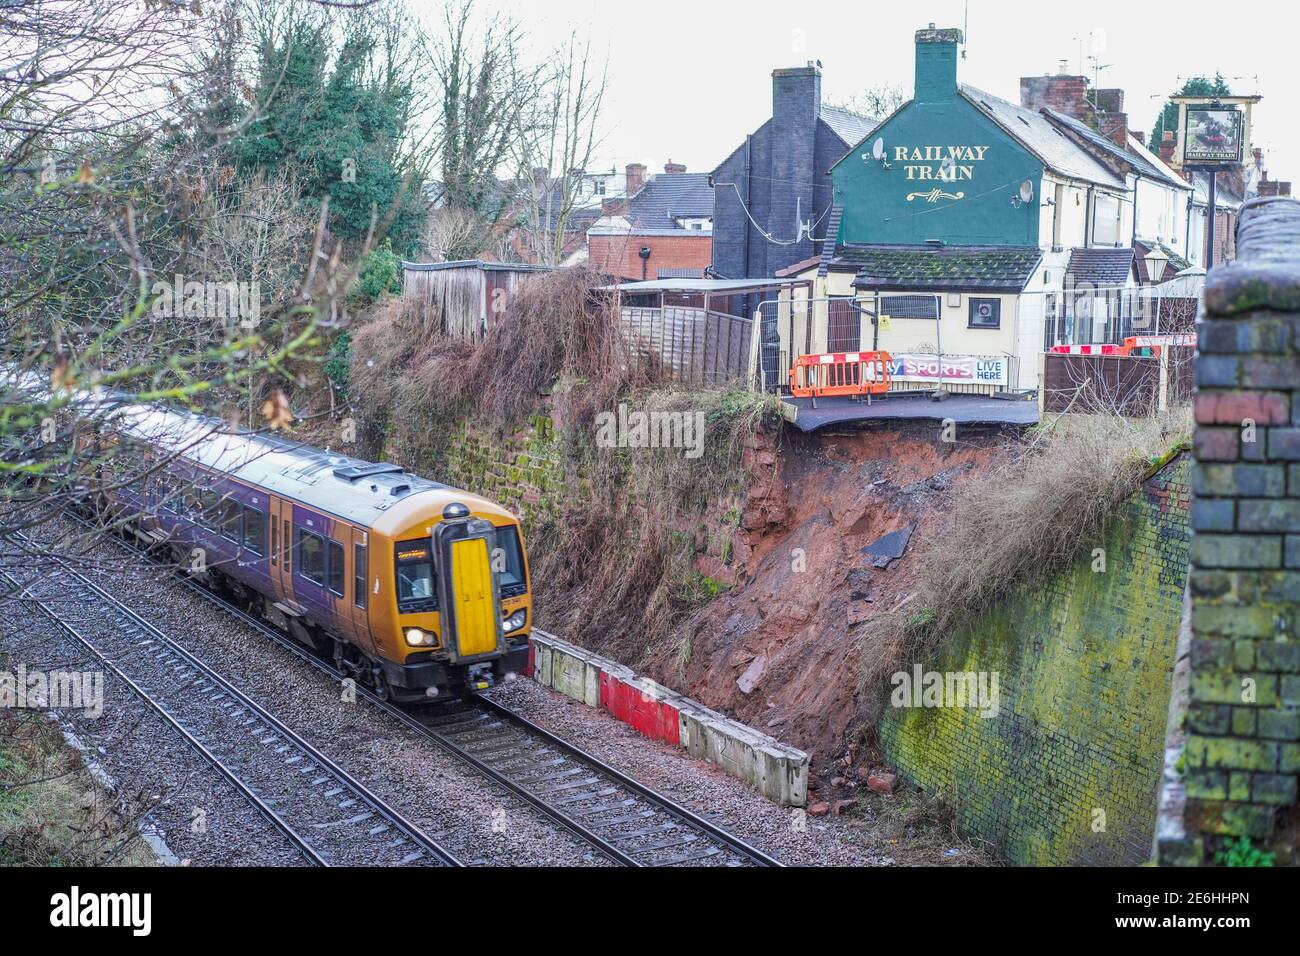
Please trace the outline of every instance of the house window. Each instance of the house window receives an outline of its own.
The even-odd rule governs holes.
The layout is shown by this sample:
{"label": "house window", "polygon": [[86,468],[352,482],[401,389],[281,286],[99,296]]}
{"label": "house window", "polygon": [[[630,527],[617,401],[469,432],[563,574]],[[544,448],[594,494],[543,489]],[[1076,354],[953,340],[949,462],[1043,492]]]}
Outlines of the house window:
{"label": "house window", "polygon": [[935,321],[939,316],[939,297],[932,295],[895,295],[882,298],[880,304],[880,314],[888,316],[892,319],[921,319]]}
{"label": "house window", "polygon": [[978,298],[972,297],[969,302],[969,328],[990,329],[996,329],[1000,327],[1000,299],[994,298]]}

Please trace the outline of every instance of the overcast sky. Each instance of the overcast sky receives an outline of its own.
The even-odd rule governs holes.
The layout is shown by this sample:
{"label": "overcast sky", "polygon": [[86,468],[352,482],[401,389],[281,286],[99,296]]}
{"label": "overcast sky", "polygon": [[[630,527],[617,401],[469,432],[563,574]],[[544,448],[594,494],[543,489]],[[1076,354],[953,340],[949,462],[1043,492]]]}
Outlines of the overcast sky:
{"label": "overcast sky", "polygon": [[[493,0],[489,7],[508,9],[531,28],[538,48],[561,42],[573,27],[590,34],[596,47],[609,52],[611,78],[604,155],[609,163],[645,162],[656,172],[670,158],[695,171],[709,171],[770,115],[770,70],[822,60],[824,99],[845,99],[863,88],[892,82],[912,94],[914,31],[932,21],[939,27],[963,27],[965,0],[924,0],[912,4],[835,0],[663,0],[641,3],[588,0]],[[1260,93],[1265,98],[1255,109],[1254,144],[1265,148],[1272,178],[1300,180],[1300,125],[1285,122],[1300,107],[1300,77],[1294,19],[1281,5],[1241,3],[1238,7],[1199,0],[1159,3],[1112,0],[1060,3],[970,0],[966,58],[959,66],[959,80],[1017,102],[1020,76],[1056,72],[1061,58],[1077,73],[1081,42],[1086,74],[1094,35],[1099,38],[1102,86],[1124,88],[1131,127],[1150,132],[1163,97],[1190,75],[1222,73],[1236,94]]]}

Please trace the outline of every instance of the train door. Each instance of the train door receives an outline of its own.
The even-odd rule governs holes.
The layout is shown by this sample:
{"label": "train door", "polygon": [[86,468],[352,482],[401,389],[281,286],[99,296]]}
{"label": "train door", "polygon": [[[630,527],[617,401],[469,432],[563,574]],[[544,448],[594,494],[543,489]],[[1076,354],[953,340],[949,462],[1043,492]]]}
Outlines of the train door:
{"label": "train door", "polygon": [[352,526],[348,539],[344,543],[348,551],[348,561],[351,572],[351,579],[347,584],[347,601],[355,636],[360,645],[374,653],[376,649],[369,623],[369,606],[376,597],[374,585],[375,579],[370,561],[368,532]]}
{"label": "train door", "polygon": [[272,495],[269,499],[268,513],[270,526],[269,533],[271,545],[270,571],[276,599],[292,606],[295,604],[292,577],[292,505],[277,496]]}

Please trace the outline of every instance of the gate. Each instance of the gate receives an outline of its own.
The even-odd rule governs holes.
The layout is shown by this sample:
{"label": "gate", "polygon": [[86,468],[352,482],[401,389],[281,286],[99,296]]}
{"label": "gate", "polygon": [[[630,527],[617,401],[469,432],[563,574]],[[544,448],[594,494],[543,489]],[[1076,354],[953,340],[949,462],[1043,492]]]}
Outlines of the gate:
{"label": "gate", "polygon": [[834,297],[810,299],[796,297],[761,301],[755,315],[758,325],[758,359],[756,367],[757,387],[770,392],[787,384],[791,370],[803,355],[830,353],[852,353],[872,346],[872,313],[851,297]]}

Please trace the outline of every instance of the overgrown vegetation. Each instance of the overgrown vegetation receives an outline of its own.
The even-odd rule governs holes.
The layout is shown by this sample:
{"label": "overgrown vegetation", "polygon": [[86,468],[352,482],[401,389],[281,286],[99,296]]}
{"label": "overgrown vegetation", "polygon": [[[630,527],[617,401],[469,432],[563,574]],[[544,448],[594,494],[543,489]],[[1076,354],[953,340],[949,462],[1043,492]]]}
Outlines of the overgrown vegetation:
{"label": "overgrown vegetation", "polygon": [[1228,840],[1215,852],[1214,861],[1216,865],[1230,867],[1273,867],[1275,860],[1275,853],[1261,850],[1254,846],[1250,838],[1242,836],[1234,840]]}
{"label": "overgrown vegetation", "polygon": [[129,820],[124,820],[81,763],[78,755],[64,744],[56,726],[36,711],[0,708],[0,865],[72,866],[151,865],[156,862]]}
{"label": "overgrown vegetation", "polygon": [[[685,388],[670,381],[656,356],[629,347],[611,297],[593,290],[603,281],[591,272],[567,270],[535,277],[517,289],[482,341],[474,343],[446,338],[429,315],[416,315],[392,299],[355,331],[349,382],[374,454],[382,448],[415,468],[436,473],[446,467],[447,444],[466,421],[507,435],[545,402],[555,426],[567,487],[554,490],[558,504],[527,528],[533,575],[546,622],[579,640],[631,659],[669,633],[686,614],[718,593],[693,567],[696,528],[707,509],[726,510],[745,490],[744,448],[774,406],[746,391]],[[681,448],[599,447],[597,415],[617,412],[621,402],[637,412],[681,414],[702,425],[699,457],[688,457]]]}
{"label": "overgrown vegetation", "polygon": [[863,686],[873,687],[900,668],[900,662],[926,661],[952,636],[969,626],[1021,588],[1030,588],[1060,572],[1098,544],[1108,523],[1122,516],[1126,501],[1156,463],[1189,440],[1191,424],[1187,406],[1157,418],[1129,418],[1116,414],[1065,416],[1037,427],[1023,445],[997,457],[979,477],[951,491],[943,504],[948,524],[934,546],[921,554],[918,587],[908,599],[876,620],[865,639],[870,643],[863,656]]}

